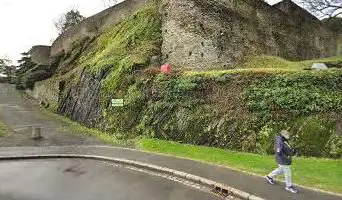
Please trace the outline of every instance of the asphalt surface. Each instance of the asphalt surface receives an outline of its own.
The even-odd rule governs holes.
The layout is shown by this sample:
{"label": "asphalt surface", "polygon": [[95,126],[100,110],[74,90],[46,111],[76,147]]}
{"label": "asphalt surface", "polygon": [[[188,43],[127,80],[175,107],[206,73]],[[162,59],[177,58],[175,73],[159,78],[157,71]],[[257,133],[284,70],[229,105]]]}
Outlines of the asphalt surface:
{"label": "asphalt surface", "polygon": [[190,160],[142,152],[136,150],[101,146],[65,146],[63,147],[29,147],[7,148],[0,148],[0,156],[38,155],[61,154],[71,154],[90,155],[103,156],[115,158],[119,158],[137,161],[151,164],[172,169],[199,176],[221,183],[269,200],[341,200],[342,197],[314,191],[302,188],[299,188],[300,192],[299,194],[293,194],[286,191],[283,184],[271,186],[267,183],[263,177],[254,176],[226,168],[202,163]]}
{"label": "asphalt surface", "polygon": [[181,184],[156,176],[146,174],[109,163],[90,160],[81,160],[75,159],[65,160],[44,160],[9,162],[0,162],[0,199],[3,200],[136,200],[140,199],[157,200],[218,200],[223,198]]}
{"label": "asphalt surface", "polygon": [[[77,161],[73,160],[46,161],[0,162],[0,200],[63,200],[112,199],[125,200],[134,199],[221,199],[216,196],[181,184],[176,182],[126,169],[117,167],[111,164],[96,161],[82,160]],[[68,130],[68,125],[42,112],[37,105],[19,92],[15,90],[14,85],[0,84],[0,119],[10,130],[9,134],[4,137],[0,137],[0,147],[18,147],[33,146],[47,148],[50,146],[81,145],[102,145],[103,143],[96,138],[87,136],[86,134],[75,134]],[[29,126],[37,126],[42,128],[42,134],[44,138],[41,140],[32,140]],[[31,151],[27,149],[27,154]]]}
{"label": "asphalt surface", "polygon": [[[0,138],[0,146],[40,146],[63,145],[77,145],[103,144],[97,139],[83,134],[78,134],[76,135],[69,131],[66,124],[53,118],[52,117],[41,112],[38,106],[33,104],[33,102],[24,97],[20,92],[16,91],[14,85],[4,84],[0,84],[0,120],[6,124],[10,128],[10,132],[8,136]],[[30,139],[31,132],[27,127],[34,125],[42,128],[43,140],[36,141]]]}

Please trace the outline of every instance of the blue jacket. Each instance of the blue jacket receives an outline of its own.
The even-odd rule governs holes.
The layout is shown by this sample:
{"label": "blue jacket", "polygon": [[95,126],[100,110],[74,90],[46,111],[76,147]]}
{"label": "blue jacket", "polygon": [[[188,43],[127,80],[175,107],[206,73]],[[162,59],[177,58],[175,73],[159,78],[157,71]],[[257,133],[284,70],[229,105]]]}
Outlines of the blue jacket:
{"label": "blue jacket", "polygon": [[289,144],[287,139],[280,135],[277,135],[275,139],[275,146],[276,156],[276,160],[279,165],[291,165],[292,163],[292,157],[295,153],[295,150],[291,148],[291,147]]}

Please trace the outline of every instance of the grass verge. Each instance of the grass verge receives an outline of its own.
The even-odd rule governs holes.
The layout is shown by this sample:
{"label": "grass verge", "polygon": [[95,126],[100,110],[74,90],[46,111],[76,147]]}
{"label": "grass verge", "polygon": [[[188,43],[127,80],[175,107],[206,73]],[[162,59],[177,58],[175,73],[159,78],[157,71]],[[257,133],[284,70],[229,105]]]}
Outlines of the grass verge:
{"label": "grass verge", "polygon": [[2,122],[1,117],[0,119],[0,137],[3,137],[8,135],[9,133],[9,129],[8,129],[7,125]]}
{"label": "grass verge", "polygon": [[[153,139],[122,140],[113,135],[94,129],[88,128],[63,116],[55,114],[43,109],[43,112],[49,117],[62,123],[61,131],[68,133],[86,135],[95,137],[107,144],[123,146],[135,146],[139,149],[151,152],[167,154],[179,157],[186,158],[212,164],[217,164],[238,170],[263,176],[271,171],[277,166],[274,159],[274,156],[262,155],[247,153],[230,151],[218,148],[189,145],[168,141]],[[293,171],[293,176],[295,183],[305,186],[338,193],[342,193],[342,159],[337,160],[318,158],[294,158],[294,162],[292,167]],[[0,137],[8,132],[6,127],[0,120]]]}
{"label": "grass verge", "polygon": [[0,122],[0,137],[4,137],[4,136],[8,135],[9,131],[9,130],[5,124],[1,121]]}
{"label": "grass verge", "polygon": [[286,69],[276,68],[247,68],[243,69],[236,69],[220,70],[200,71],[185,71],[184,74],[185,77],[197,76],[206,77],[217,77],[227,75],[239,75],[258,74],[267,74],[271,75],[284,74],[295,73],[299,71],[300,70],[294,69],[290,69],[284,68]]}
{"label": "grass verge", "polygon": [[237,68],[264,68],[283,69],[302,70],[306,69],[310,69],[313,63],[327,63],[325,64],[334,63],[341,63],[342,61],[342,56],[337,56],[310,60],[298,61],[290,61],[279,57],[273,56],[262,55],[260,56],[256,56],[247,58],[246,62],[244,62],[241,66],[237,66]]}
{"label": "grass verge", "polygon": [[[55,114],[43,109],[44,113],[51,118],[59,121],[63,124],[61,131],[68,133],[86,135],[95,137],[107,144],[123,146],[135,146],[139,149],[151,152],[167,154],[179,157],[186,158],[207,163],[220,165],[246,172],[263,176],[273,170],[277,166],[274,159],[274,156],[262,155],[247,153],[230,151],[218,148],[189,145],[168,141],[153,139],[147,139],[125,140],[118,139],[115,135],[111,135],[96,129],[88,128],[63,116]],[[295,183],[305,186],[338,193],[342,193],[342,159],[337,160],[318,158],[294,158],[294,162],[292,167],[293,171],[293,176]],[[0,122],[0,137],[7,132],[6,126]]]}
{"label": "grass verge", "polygon": [[[137,148],[151,152],[162,153],[184,158],[187,158],[208,163],[221,165],[242,171],[259,175],[264,175],[268,173],[277,166],[273,156],[260,155],[248,153],[229,151],[217,148],[204,147],[191,145],[186,145],[168,141],[164,141],[153,139],[142,139],[137,142]],[[294,158],[294,162],[292,167],[293,171],[293,176],[295,183],[305,186],[333,192],[342,193],[342,160],[337,160],[314,158]]]}
{"label": "grass verge", "polygon": [[186,76],[200,76],[215,77],[224,75],[229,74],[246,74],[255,73],[274,74],[278,74],[291,73],[303,71],[310,70],[313,63],[324,63],[329,64],[338,63],[342,63],[342,56],[338,56],[319,59],[312,60],[296,61],[290,61],[279,57],[273,56],[261,55],[247,58],[245,62],[241,64],[237,65],[232,69],[222,70],[198,71],[185,71],[184,74]]}
{"label": "grass verge", "polygon": [[123,140],[119,139],[114,135],[112,135],[94,128],[89,128],[84,126],[79,123],[75,122],[64,116],[59,115],[51,112],[51,111],[45,109],[41,109],[44,114],[53,120],[56,120],[62,123],[62,126],[58,130],[65,133],[69,133],[77,135],[82,135],[91,136],[97,138],[105,143],[110,145],[123,146],[134,146],[136,142],[135,140]]}

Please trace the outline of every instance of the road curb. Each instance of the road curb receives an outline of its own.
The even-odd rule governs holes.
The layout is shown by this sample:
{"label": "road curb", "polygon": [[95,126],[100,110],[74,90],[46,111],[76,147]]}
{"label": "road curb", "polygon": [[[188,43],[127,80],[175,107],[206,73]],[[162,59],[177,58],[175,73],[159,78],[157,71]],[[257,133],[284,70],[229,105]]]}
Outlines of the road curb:
{"label": "road curb", "polygon": [[193,182],[198,183],[214,190],[215,191],[225,195],[231,195],[244,200],[265,200],[265,199],[255,196],[251,194],[211,180],[198,176],[191,174],[186,173],[168,168],[136,161],[118,158],[114,158],[101,156],[90,155],[66,154],[47,154],[45,155],[35,155],[13,156],[0,156],[0,161],[20,160],[43,159],[49,159],[68,158],[91,159],[96,160],[113,162],[118,164],[127,165],[152,171],[170,175],[185,179]]}

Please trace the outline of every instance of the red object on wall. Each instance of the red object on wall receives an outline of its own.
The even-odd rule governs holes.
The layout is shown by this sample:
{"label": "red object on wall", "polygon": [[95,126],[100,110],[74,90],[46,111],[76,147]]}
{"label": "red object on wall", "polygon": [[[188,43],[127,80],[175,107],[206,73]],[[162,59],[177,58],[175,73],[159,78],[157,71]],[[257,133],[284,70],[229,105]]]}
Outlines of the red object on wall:
{"label": "red object on wall", "polygon": [[170,64],[165,64],[161,66],[160,71],[165,74],[170,74],[172,70],[172,65]]}

